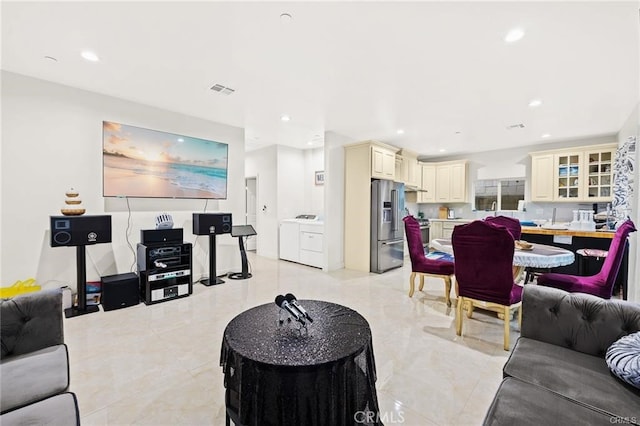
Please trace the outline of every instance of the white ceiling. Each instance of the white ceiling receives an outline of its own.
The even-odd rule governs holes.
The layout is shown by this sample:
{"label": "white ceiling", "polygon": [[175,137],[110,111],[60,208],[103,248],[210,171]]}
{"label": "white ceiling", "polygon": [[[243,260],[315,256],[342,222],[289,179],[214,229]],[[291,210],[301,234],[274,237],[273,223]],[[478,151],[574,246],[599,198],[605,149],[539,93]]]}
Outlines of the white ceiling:
{"label": "white ceiling", "polygon": [[[243,128],[248,150],[276,143],[304,148],[320,146],[326,130],[359,140],[374,139],[409,148],[425,156],[473,152],[617,133],[639,100],[639,1],[539,2],[273,2],[2,2],[2,69]],[[503,41],[506,32],[517,25],[527,32],[520,42],[509,44]],[[83,49],[93,49],[102,60],[93,64],[79,57]],[[208,89],[217,83],[237,90],[227,97]],[[289,24],[283,24],[279,16],[285,12],[293,16]],[[544,103],[533,109],[527,103],[537,97]],[[522,123],[525,129],[506,130],[507,125]],[[290,114],[291,122],[280,122],[281,114]],[[56,63],[43,57],[56,57]]]}

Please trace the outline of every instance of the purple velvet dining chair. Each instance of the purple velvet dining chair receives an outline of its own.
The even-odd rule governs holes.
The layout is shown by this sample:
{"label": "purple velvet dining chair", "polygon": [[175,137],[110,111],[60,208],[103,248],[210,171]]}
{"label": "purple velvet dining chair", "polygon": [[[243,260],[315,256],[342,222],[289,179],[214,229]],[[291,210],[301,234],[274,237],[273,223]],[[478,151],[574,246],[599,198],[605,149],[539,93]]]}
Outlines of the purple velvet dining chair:
{"label": "purple velvet dining chair", "polygon": [[613,290],[619,269],[621,264],[629,234],[636,231],[635,225],[631,220],[627,220],[617,229],[609,248],[607,256],[599,273],[591,276],[580,276],[557,273],[546,273],[539,276],[537,280],[538,285],[553,287],[570,292],[588,293],[606,299],[610,299],[613,293]]}
{"label": "purple velvet dining chair", "polygon": [[467,309],[467,316],[471,318],[474,307],[494,311],[504,315],[504,350],[509,350],[509,342],[510,322],[512,310],[518,309],[518,322],[521,323],[522,313],[521,306],[522,288],[514,283],[512,268],[515,244],[514,239],[510,232],[504,226],[498,226],[485,221],[477,220],[468,224],[455,227],[452,236],[452,242],[455,261],[455,272],[458,289],[458,296],[456,314],[456,332],[457,336],[462,336],[463,310]]}
{"label": "purple velvet dining chair", "polygon": [[512,236],[514,240],[520,240],[522,231],[520,221],[514,218],[500,215],[501,216],[489,216],[484,219],[487,222],[500,225],[505,226]]}
{"label": "purple velvet dining chair", "polygon": [[418,274],[420,278],[419,290],[422,291],[424,284],[424,276],[430,276],[443,279],[445,283],[445,298],[447,306],[451,306],[450,292],[452,284],[452,276],[454,272],[454,264],[448,261],[433,259],[429,259],[425,256],[420,226],[417,220],[412,216],[407,216],[403,218],[412,269],[409,281],[410,286],[409,297],[413,296],[415,289],[415,279]]}

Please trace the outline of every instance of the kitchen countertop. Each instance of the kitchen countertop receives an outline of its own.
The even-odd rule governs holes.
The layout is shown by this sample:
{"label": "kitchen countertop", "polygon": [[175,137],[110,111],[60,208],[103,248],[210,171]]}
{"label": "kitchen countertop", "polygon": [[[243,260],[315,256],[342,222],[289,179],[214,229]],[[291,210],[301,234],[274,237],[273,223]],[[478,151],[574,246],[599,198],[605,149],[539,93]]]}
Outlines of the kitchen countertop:
{"label": "kitchen countertop", "polygon": [[611,239],[615,236],[615,231],[597,231],[575,230],[565,230],[547,229],[539,227],[522,226],[522,234],[552,235],[573,236],[578,237],[601,238]]}

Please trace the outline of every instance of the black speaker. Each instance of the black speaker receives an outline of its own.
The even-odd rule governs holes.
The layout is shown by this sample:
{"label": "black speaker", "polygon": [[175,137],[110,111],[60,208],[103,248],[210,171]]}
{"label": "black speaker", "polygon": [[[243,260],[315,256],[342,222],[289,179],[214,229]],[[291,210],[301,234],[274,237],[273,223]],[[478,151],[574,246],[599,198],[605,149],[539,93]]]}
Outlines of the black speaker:
{"label": "black speaker", "polygon": [[120,274],[102,277],[102,293],[101,302],[104,311],[112,310],[132,306],[139,303],[139,281],[138,276],[134,273]]}
{"label": "black speaker", "polygon": [[230,233],[232,228],[232,217],[231,213],[193,213],[193,234],[198,235],[204,235],[215,234],[217,235]]}
{"label": "black speaker", "polygon": [[147,245],[162,244],[169,243],[174,244],[176,243],[181,244],[183,241],[183,228],[172,228],[170,229],[157,229],[141,230],[141,243]]}
{"label": "black speaker", "polygon": [[82,246],[103,243],[110,243],[112,239],[111,215],[90,215],[86,216],[50,216],[51,232],[51,247],[66,246]]}

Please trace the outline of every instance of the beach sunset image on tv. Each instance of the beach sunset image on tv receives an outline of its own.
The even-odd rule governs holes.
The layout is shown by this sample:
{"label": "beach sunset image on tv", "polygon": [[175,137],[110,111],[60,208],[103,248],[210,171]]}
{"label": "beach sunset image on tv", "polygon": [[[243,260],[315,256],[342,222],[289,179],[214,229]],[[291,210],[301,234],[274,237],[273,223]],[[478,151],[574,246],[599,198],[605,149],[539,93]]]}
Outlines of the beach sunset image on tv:
{"label": "beach sunset image on tv", "polygon": [[108,197],[196,198],[209,199],[227,199],[227,168],[228,144],[105,121],[103,125],[103,196]]}

